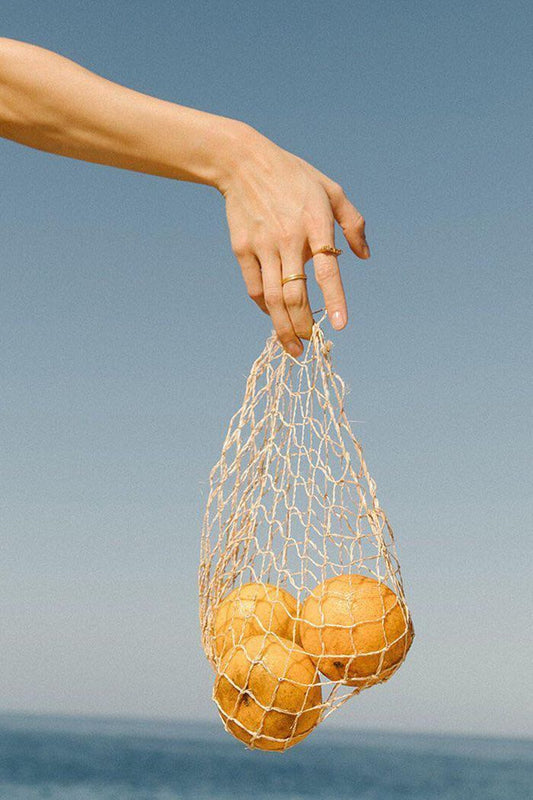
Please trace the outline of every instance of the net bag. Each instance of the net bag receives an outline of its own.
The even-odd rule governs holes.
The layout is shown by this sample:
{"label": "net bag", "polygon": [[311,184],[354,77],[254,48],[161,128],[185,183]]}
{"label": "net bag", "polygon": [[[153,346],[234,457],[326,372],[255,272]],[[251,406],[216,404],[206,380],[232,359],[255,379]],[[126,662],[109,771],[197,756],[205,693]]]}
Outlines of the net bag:
{"label": "net bag", "polygon": [[376,497],[376,488],[345,413],[345,383],[332,369],[331,346],[322,329],[325,313],[314,325],[303,355],[298,361],[285,352],[274,331],[251,369],[241,407],[231,419],[220,458],[210,473],[210,488],[203,522],[199,576],[200,616],[203,649],[216,674],[213,697],[226,729],[251,748],[284,751],[302,740],[333,711],[357,693],[389,679],[402,663],[415,635],[406,601],[391,527]]}

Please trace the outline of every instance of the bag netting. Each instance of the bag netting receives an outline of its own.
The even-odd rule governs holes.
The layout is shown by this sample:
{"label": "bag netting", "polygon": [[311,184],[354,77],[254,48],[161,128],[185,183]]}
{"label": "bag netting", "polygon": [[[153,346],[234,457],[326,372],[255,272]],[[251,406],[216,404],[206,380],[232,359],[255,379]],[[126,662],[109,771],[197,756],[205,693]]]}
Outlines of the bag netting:
{"label": "bag netting", "polygon": [[312,335],[299,361],[286,353],[273,333],[250,372],[242,405],[230,422],[220,458],[210,473],[210,489],[203,525],[199,577],[200,615],[203,648],[216,673],[213,696],[226,729],[250,747],[282,751],[302,740],[314,727],[355,693],[388,679],[401,664],[415,635],[405,598],[392,530],[376,496],[376,488],[344,410],[345,385],[331,367],[331,342],[325,340],[321,326],[326,314],[313,325]]}

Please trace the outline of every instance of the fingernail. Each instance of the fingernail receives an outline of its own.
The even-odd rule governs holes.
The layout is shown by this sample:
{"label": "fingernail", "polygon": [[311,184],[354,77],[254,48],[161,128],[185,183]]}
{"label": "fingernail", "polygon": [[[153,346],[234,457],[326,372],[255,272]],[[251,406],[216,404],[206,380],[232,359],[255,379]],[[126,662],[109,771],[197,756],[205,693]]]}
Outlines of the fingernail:
{"label": "fingernail", "polygon": [[343,328],[346,323],[346,320],[343,313],[339,311],[335,311],[332,316],[332,325],[335,329],[339,330]]}
{"label": "fingernail", "polygon": [[293,357],[297,358],[303,351],[303,347],[298,341],[292,341],[287,344],[287,348],[289,352]]}
{"label": "fingernail", "polygon": [[364,249],[367,255],[367,257],[371,257],[369,256],[371,255],[369,246],[366,240],[365,239],[364,248]]}

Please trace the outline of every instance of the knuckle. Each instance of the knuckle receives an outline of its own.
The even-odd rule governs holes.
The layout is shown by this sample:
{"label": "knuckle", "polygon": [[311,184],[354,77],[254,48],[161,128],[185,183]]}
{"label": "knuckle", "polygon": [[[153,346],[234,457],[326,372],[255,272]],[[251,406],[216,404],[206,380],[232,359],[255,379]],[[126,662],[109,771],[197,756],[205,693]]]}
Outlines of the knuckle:
{"label": "knuckle", "polygon": [[253,248],[256,252],[267,253],[272,253],[276,251],[275,238],[272,230],[264,225],[262,224],[253,227],[249,233],[250,243]]}
{"label": "knuckle", "polygon": [[278,331],[278,336],[282,344],[286,346],[290,343],[295,342],[294,333],[292,330],[290,331],[287,330],[282,332]]}
{"label": "knuckle", "polygon": [[312,325],[305,326],[301,325],[296,328],[296,332],[299,337],[307,340],[311,338],[312,332]]}
{"label": "knuckle", "polygon": [[242,258],[249,254],[251,248],[250,243],[247,238],[241,238],[232,240],[231,245],[232,251],[237,258]]}
{"label": "knuckle", "polygon": [[287,246],[292,244],[294,237],[294,232],[290,229],[284,228],[279,231],[277,238],[280,244],[286,247]]}
{"label": "knuckle", "polygon": [[340,200],[346,198],[346,194],[342,186],[338,182],[332,181],[330,185],[330,195],[334,198]]}
{"label": "knuckle", "polygon": [[272,287],[264,290],[264,296],[265,302],[268,308],[277,308],[283,304],[283,298],[281,288],[276,288]]}
{"label": "knuckle", "polygon": [[261,289],[254,288],[250,288],[248,291],[248,296],[255,302],[261,302],[263,299],[263,293]]}
{"label": "knuckle", "polygon": [[316,279],[319,284],[331,281],[337,277],[338,269],[335,263],[330,259],[321,261],[315,266],[315,275]]}
{"label": "knuckle", "polygon": [[301,308],[305,306],[306,300],[303,289],[291,286],[289,282],[284,289],[284,300],[287,307],[294,308]]}
{"label": "knuckle", "polygon": [[364,230],[365,224],[365,219],[354,206],[353,213],[348,216],[344,221],[344,225],[342,225],[343,231],[349,235],[352,234],[358,234]]}
{"label": "knuckle", "polygon": [[309,208],[306,213],[306,218],[307,228],[315,231],[321,238],[325,236],[329,237],[334,229],[334,217],[330,209],[326,209],[322,205]]}
{"label": "knuckle", "polygon": [[307,229],[312,237],[325,242],[331,235],[331,226],[329,219],[326,225],[323,214],[315,214],[309,216],[307,223]]}
{"label": "knuckle", "polygon": [[295,331],[297,335],[301,338],[310,339],[312,334],[313,320],[311,314],[306,314],[303,319],[300,319],[295,327]]}

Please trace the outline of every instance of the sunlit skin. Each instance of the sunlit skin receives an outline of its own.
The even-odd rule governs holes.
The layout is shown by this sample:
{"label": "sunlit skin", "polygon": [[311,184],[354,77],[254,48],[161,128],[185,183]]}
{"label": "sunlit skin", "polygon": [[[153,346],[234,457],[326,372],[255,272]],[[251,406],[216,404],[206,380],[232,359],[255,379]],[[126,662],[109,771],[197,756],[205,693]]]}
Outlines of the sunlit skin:
{"label": "sunlit skin", "polygon": [[[335,219],[340,225],[351,251],[362,260],[370,257],[363,218],[339,184],[301,158],[285,150],[245,122],[151,97],[110,81],[57,54],[31,44],[0,38],[0,135],[33,148],[91,162],[212,186],[224,197],[232,251],[238,260],[249,296],[270,318],[283,347],[295,358],[303,352],[302,339],[309,338],[313,322],[305,280],[293,280],[282,286],[282,277],[302,273],[313,252],[325,245],[335,245]],[[337,256],[319,253],[313,257],[314,273],[333,327],[339,330],[346,326],[348,314]]]}

